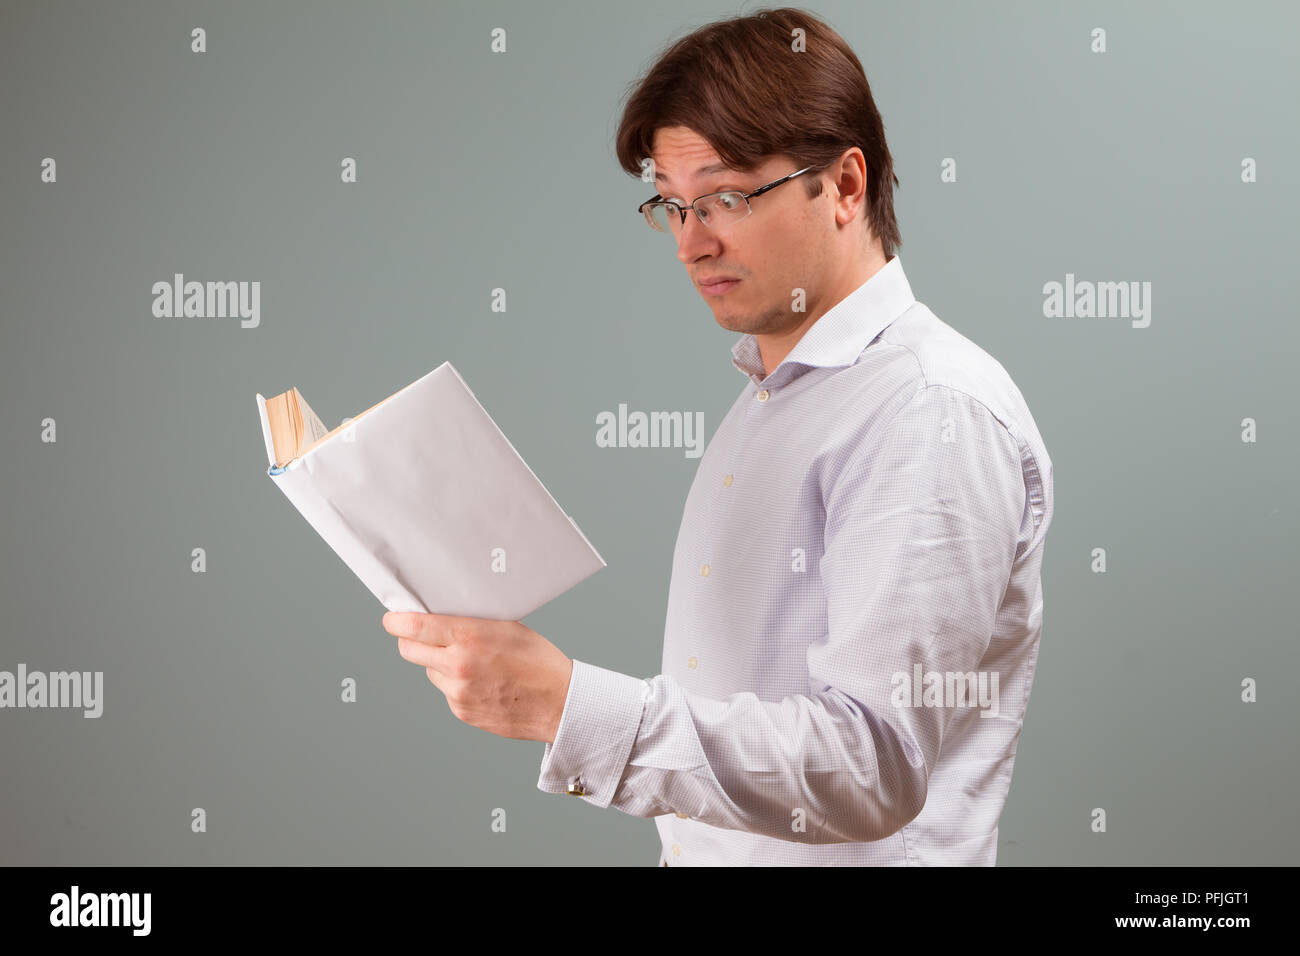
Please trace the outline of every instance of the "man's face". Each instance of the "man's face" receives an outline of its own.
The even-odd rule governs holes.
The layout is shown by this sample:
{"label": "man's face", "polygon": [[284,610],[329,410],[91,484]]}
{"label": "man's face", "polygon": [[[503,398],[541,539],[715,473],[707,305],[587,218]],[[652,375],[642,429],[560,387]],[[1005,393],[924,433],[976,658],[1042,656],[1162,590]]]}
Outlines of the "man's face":
{"label": "man's face", "polygon": [[[810,201],[801,180],[818,174],[812,170],[751,200],[753,212],[741,221],[718,228],[705,227],[690,210],[677,240],[678,256],[721,327],[738,332],[765,334],[786,332],[798,326],[809,316],[793,310],[795,288],[802,288],[810,299],[821,286],[822,273],[833,254],[829,241],[833,234],[833,212],[826,192]],[[662,197],[677,201],[683,206],[702,195],[729,189],[749,192],[798,169],[788,157],[771,157],[755,170],[740,173],[727,169],[708,143],[691,129],[678,126],[657,129],[652,150],[657,190]],[[726,290],[711,294],[701,281],[718,277],[740,279]]]}

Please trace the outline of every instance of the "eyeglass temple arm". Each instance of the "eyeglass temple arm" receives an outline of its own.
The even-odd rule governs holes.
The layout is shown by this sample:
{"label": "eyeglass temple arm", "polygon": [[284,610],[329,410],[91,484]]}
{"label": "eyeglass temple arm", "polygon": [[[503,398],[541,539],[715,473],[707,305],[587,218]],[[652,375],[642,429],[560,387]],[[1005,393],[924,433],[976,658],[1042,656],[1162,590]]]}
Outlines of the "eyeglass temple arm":
{"label": "eyeglass temple arm", "polygon": [[791,179],[814,168],[810,166],[794,172],[774,182],[761,187],[753,192],[746,195],[746,198],[751,198],[759,195],[778,186]]}

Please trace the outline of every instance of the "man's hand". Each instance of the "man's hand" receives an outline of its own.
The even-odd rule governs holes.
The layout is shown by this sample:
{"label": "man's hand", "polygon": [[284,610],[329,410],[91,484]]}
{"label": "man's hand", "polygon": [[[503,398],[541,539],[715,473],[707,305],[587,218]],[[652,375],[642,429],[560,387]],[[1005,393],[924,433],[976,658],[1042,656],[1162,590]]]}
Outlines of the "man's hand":
{"label": "man's hand", "polygon": [[398,638],[398,651],[404,659],[424,667],[431,682],[444,694],[454,717],[499,736],[552,743],[560,722],[574,663],[546,638],[521,623],[433,614],[387,612],[381,621],[385,630]]}

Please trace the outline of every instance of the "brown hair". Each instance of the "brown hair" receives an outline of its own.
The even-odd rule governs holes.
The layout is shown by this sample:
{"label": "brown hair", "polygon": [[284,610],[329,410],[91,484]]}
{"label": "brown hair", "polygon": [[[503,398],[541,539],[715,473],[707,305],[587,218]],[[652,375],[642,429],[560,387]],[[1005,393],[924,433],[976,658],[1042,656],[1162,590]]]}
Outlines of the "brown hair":
{"label": "brown hair", "polygon": [[[899,184],[885,139],[883,122],[876,107],[861,63],[842,37],[822,21],[802,9],[760,8],[750,15],[716,22],[698,29],[668,46],[630,93],[616,137],[616,155],[623,170],[640,177],[643,157],[649,157],[656,128],[681,125],[696,131],[733,170],[748,171],[774,155],[788,155],[802,166],[826,167],[854,145],[863,151],[867,175],[866,220],[888,259],[902,242],[893,207],[893,188]],[[820,177],[801,177],[811,199],[823,191]],[[794,50],[794,29],[802,29],[806,50]]]}

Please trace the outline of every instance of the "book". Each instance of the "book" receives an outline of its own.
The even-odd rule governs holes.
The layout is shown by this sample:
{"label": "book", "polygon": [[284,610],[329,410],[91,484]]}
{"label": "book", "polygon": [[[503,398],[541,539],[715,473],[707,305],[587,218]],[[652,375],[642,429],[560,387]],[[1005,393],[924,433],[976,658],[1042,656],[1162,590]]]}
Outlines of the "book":
{"label": "book", "polygon": [[296,387],[268,399],[256,394],[270,477],[311,526],[388,610],[518,620],[607,566],[598,552],[524,461],[450,362],[445,363],[334,429],[327,429]]}

